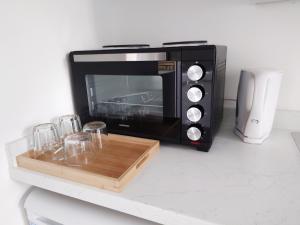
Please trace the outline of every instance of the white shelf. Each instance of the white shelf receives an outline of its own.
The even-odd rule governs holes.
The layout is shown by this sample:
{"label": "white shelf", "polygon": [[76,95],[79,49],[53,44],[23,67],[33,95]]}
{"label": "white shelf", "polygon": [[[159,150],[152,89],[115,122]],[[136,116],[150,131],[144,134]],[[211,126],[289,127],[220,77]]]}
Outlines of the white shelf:
{"label": "white shelf", "polygon": [[[262,145],[254,145],[242,143],[232,132],[233,119],[225,121],[213,144],[210,153],[199,152],[182,146],[162,145],[161,150],[145,168],[127,187],[122,193],[115,193],[98,189],[69,181],[19,168],[15,166],[14,156],[26,148],[19,143],[27,143],[21,140],[8,146],[7,150],[11,153],[10,164],[11,177],[15,180],[118,211],[158,223],[168,225],[254,225],[258,224],[271,225],[277,224],[288,225],[298,224],[300,220],[300,169],[300,154],[289,130],[281,129],[276,129],[272,132],[272,136]],[[227,112],[224,118],[229,118]]]}

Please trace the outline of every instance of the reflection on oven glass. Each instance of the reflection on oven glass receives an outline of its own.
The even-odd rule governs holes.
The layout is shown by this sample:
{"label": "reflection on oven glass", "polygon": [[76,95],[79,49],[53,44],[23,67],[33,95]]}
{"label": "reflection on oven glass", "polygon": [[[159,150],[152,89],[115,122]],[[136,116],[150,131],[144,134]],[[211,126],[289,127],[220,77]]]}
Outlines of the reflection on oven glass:
{"label": "reflection on oven glass", "polygon": [[162,117],[163,115],[162,96],[159,95],[159,93],[152,92],[148,92],[136,93],[132,94],[113,98],[105,99],[103,101],[96,104],[96,107],[94,112],[96,116],[108,116],[116,118],[117,117],[143,117],[147,116]]}
{"label": "reflection on oven glass", "polygon": [[132,76],[118,75],[114,76],[106,75],[87,75],[86,80],[89,102],[90,113],[92,116],[122,119],[126,119],[132,117],[136,118],[137,117],[159,119],[163,118],[163,101],[162,78],[159,76]]}

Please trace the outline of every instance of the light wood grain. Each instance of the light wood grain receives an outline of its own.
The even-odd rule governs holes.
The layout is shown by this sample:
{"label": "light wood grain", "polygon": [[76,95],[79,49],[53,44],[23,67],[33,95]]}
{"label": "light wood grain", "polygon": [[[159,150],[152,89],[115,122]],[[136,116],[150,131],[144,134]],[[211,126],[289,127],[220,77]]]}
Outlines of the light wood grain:
{"label": "light wood grain", "polygon": [[159,141],[113,134],[109,134],[107,138],[104,140],[103,149],[100,150],[88,156],[87,164],[83,164],[79,167],[71,167],[66,165],[62,162],[52,160],[51,155],[45,155],[41,156],[36,159],[33,156],[32,150],[17,156],[17,162],[18,166],[38,172],[71,180],[77,182],[113,191],[120,192],[144,167],[148,163],[155,153],[159,151]]}

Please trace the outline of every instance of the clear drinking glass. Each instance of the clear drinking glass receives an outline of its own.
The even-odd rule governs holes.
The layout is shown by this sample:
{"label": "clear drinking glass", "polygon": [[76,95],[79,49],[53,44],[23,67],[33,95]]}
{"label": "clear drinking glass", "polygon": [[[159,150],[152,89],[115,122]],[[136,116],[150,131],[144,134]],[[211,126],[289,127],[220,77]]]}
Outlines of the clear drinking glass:
{"label": "clear drinking glass", "polygon": [[93,141],[92,142],[92,137],[89,133],[79,132],[78,133],[72,134],[67,136],[64,140],[64,156],[65,164],[69,166],[82,166],[88,164],[89,160],[89,159],[95,151],[95,147]]}
{"label": "clear drinking glass", "polygon": [[65,115],[58,118],[58,122],[60,131],[61,138],[65,138],[67,136],[81,131],[82,129],[80,118],[79,116],[75,114],[70,114],[72,115]]}
{"label": "clear drinking glass", "polygon": [[38,158],[42,156],[46,157],[50,157],[52,159],[57,159],[62,158],[58,155],[62,149],[62,144],[58,134],[58,130],[56,125],[52,123],[46,123],[35,126],[33,129],[34,152],[34,158]]}
{"label": "clear drinking glass", "polygon": [[92,140],[97,149],[96,150],[98,151],[102,149],[104,145],[108,135],[107,128],[105,123],[100,121],[93,121],[95,122],[90,122],[84,125],[83,130],[83,132],[86,132],[91,134],[92,138]]}

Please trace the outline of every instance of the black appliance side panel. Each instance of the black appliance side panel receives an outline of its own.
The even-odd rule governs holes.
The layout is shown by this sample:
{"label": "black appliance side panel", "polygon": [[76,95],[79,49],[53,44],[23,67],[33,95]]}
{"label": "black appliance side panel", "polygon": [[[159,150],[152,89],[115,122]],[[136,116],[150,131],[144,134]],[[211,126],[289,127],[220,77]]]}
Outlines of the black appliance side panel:
{"label": "black appliance side panel", "polygon": [[181,73],[182,73],[181,68],[181,60],[182,54],[181,56],[181,51],[175,50],[168,50],[167,53],[167,60],[172,61],[176,61],[176,100],[176,115],[175,113],[176,118],[181,118],[181,103],[182,105],[181,99],[181,95],[182,83],[181,85],[182,80]]}
{"label": "black appliance side panel", "polygon": [[[215,74],[215,46],[208,46],[204,48],[200,47],[192,49],[183,49],[182,54],[182,141],[181,139],[182,144],[187,145],[193,146],[201,151],[208,151],[211,145],[212,141],[212,134],[211,130],[212,122],[212,118],[214,115],[213,108],[212,108],[214,97],[213,86],[213,82]],[[205,71],[205,75],[201,80],[197,81],[192,81],[188,79],[187,74],[188,69],[193,65],[199,65]],[[188,100],[187,95],[188,90],[193,87],[199,87],[203,92],[203,98],[199,102],[195,103]],[[195,123],[190,121],[187,117],[187,110],[191,107],[196,107],[200,108],[203,114],[201,120]],[[201,136],[200,140],[196,141],[191,141],[187,136],[187,130],[191,127],[196,127],[201,130]]]}
{"label": "black appliance side panel", "polygon": [[216,53],[215,68],[215,75],[213,81],[213,90],[214,94],[213,95],[212,108],[212,112],[214,115],[212,117],[212,138],[214,137],[220,126],[223,118],[224,96],[225,83],[226,63],[227,48],[224,46],[216,46],[216,50],[215,55]]}
{"label": "black appliance side panel", "polygon": [[76,68],[76,65],[73,58],[73,54],[71,52],[69,55],[69,62],[70,76],[71,84],[72,96],[73,102],[74,112],[80,115],[81,122],[82,121],[87,121],[89,116],[88,98],[87,96],[85,80],[81,78]]}

